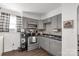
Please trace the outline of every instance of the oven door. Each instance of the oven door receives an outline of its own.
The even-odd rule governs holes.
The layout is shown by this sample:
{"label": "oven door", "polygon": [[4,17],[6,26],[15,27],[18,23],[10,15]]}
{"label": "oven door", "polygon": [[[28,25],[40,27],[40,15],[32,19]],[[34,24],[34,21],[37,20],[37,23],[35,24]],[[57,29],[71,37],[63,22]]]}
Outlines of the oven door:
{"label": "oven door", "polygon": [[28,37],[28,45],[32,44],[36,44],[37,42],[37,38],[34,36],[30,36],[32,37]]}

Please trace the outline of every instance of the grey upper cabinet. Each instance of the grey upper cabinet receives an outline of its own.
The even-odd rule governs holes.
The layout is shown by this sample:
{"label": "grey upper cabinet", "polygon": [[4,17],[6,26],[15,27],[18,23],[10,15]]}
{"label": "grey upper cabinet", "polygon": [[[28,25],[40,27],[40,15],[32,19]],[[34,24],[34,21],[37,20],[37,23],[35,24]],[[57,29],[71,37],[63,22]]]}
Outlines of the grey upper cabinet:
{"label": "grey upper cabinet", "polygon": [[28,18],[28,24],[30,24],[37,25],[37,21],[39,20]]}
{"label": "grey upper cabinet", "polygon": [[50,19],[52,19],[52,28],[57,28],[57,16],[54,16]]}
{"label": "grey upper cabinet", "polygon": [[36,29],[37,28],[38,20],[30,18],[24,17],[23,18],[23,28],[34,29]]}
{"label": "grey upper cabinet", "polygon": [[51,18],[46,18],[48,19],[44,19],[43,22],[45,24],[51,23]]}
{"label": "grey upper cabinet", "polygon": [[23,17],[23,27],[24,29],[27,28],[27,18],[25,17]]}
{"label": "grey upper cabinet", "polygon": [[44,21],[40,20],[38,22],[37,28],[38,26],[38,29],[45,29],[44,26],[43,22]]}
{"label": "grey upper cabinet", "polygon": [[63,26],[61,25],[62,21],[62,15],[61,14],[57,14],[59,15],[54,16],[50,19],[52,19],[52,28],[54,29],[55,28],[59,29]]}
{"label": "grey upper cabinet", "polygon": [[57,22],[58,28],[62,28],[62,15],[60,14],[58,15],[57,16],[57,21],[58,23]]}

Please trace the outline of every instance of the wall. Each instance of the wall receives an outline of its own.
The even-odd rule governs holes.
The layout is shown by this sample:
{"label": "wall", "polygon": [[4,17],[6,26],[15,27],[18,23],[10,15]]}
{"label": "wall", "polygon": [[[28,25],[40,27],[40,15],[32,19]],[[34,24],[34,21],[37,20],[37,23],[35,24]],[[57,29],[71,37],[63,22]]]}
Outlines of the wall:
{"label": "wall", "polygon": [[[20,45],[20,33],[16,32],[0,32],[0,35],[3,35],[4,37],[4,52],[6,52],[17,49]],[[10,13],[11,15],[18,16],[22,16],[20,13],[10,10],[3,8],[1,9],[0,10],[0,14],[1,12]]]}
{"label": "wall", "polygon": [[18,33],[14,32],[4,32],[0,33],[0,36],[1,34],[4,38],[4,52],[8,52],[9,51],[18,49],[19,46],[20,48],[20,33],[16,32]]}
{"label": "wall", "polygon": [[3,36],[0,35],[0,57],[2,55],[3,51]]}
{"label": "wall", "polygon": [[[65,56],[76,56],[77,54],[77,4],[62,4],[62,55]],[[64,21],[70,21],[68,20],[73,20],[74,23],[73,24],[74,27],[70,29],[67,29],[63,28]]]}

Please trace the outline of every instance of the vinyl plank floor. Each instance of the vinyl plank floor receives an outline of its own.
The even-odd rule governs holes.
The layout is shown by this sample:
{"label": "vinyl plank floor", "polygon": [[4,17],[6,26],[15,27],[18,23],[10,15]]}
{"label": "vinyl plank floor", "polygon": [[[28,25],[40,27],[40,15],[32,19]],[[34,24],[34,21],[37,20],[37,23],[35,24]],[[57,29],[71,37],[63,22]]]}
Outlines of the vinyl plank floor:
{"label": "vinyl plank floor", "polygon": [[33,49],[35,50],[27,51],[18,51],[18,50],[7,52],[3,53],[3,56],[48,56],[48,54],[45,50],[41,49]]}

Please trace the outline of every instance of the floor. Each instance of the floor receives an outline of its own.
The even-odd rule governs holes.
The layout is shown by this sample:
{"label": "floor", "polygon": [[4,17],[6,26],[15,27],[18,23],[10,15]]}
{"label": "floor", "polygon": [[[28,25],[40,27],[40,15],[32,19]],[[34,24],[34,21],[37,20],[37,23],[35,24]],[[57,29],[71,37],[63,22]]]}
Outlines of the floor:
{"label": "floor", "polygon": [[48,56],[48,53],[42,49],[33,49],[35,50],[27,51],[18,51],[18,50],[7,52],[3,53],[3,56]]}

